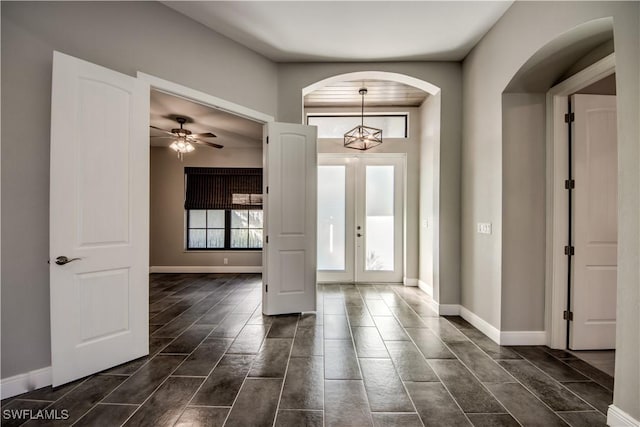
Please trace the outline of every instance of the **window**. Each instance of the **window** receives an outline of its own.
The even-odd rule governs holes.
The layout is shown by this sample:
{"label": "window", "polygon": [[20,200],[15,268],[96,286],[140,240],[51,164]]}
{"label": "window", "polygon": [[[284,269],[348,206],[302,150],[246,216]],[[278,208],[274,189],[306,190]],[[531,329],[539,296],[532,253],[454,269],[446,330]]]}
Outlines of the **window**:
{"label": "window", "polygon": [[193,209],[188,211],[187,240],[187,250],[234,249],[261,249],[263,238],[263,210],[209,210]]}
{"label": "window", "polygon": [[185,208],[187,215],[186,246],[188,250],[236,250],[261,249],[263,237],[262,184],[262,168],[196,168],[185,168]]}
{"label": "window", "polygon": [[[361,115],[317,115],[311,114],[307,116],[307,125],[314,125],[318,127],[318,138],[343,138],[343,134],[361,123]],[[408,114],[385,114],[369,115],[365,114],[364,120],[364,124],[372,127],[382,129],[383,138],[407,138],[408,118]]]}

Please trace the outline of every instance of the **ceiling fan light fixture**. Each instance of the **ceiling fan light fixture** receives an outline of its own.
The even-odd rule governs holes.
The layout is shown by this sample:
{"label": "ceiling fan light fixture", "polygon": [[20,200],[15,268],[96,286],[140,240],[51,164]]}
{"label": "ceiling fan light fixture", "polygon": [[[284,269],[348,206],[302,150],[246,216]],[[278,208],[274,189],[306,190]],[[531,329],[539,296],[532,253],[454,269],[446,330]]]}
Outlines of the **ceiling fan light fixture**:
{"label": "ceiling fan light fixture", "polygon": [[192,152],[195,149],[192,144],[185,139],[181,138],[172,142],[169,147],[178,153],[178,157],[182,160],[184,154]]}
{"label": "ceiling fan light fixture", "polygon": [[361,109],[361,124],[355,127],[344,134],[344,147],[361,150],[367,150],[381,144],[382,142],[382,129],[375,128],[364,125],[364,97],[367,93],[367,88],[362,88],[358,91],[362,98]]}

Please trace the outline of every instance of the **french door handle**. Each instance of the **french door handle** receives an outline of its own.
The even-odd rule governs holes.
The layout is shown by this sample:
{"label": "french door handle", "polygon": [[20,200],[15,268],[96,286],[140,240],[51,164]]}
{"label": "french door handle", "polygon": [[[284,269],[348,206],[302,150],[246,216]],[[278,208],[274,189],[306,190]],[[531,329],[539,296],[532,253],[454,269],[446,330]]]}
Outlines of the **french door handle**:
{"label": "french door handle", "polygon": [[64,265],[76,260],[80,260],[82,258],[76,257],[78,258],[73,258],[69,259],[68,257],[64,256],[60,256],[56,258],[55,263],[58,265]]}

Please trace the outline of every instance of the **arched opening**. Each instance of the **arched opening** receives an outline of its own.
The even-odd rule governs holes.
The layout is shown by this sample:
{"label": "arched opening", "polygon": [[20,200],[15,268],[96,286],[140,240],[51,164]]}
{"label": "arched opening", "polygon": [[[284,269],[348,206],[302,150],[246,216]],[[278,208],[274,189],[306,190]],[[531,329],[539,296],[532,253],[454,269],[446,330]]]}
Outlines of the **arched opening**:
{"label": "arched opening", "polygon": [[[337,94],[333,102],[329,98],[333,88],[351,92],[357,96],[359,87],[363,85],[379,85],[385,93],[376,102],[365,100],[367,114],[406,115],[406,134],[404,138],[385,138],[383,131],[384,143],[364,153],[355,152],[343,147],[340,135],[318,139],[320,162],[335,165],[343,161],[336,158],[362,159],[380,157],[395,157],[404,163],[403,181],[402,238],[401,281],[408,286],[418,286],[439,301],[439,281],[440,143],[441,89],[429,82],[399,73],[376,71],[361,71],[332,76],[302,88],[303,119],[306,124],[311,115],[342,115],[360,113],[359,99],[357,105],[345,99],[344,94]],[[352,276],[345,271],[349,269],[346,265],[343,276],[334,276],[348,282]],[[338,98],[343,96],[342,103]],[[370,92],[375,95],[375,89]]]}
{"label": "arched opening", "polygon": [[[574,181],[576,168],[584,169],[575,154],[585,142],[576,138],[576,124],[569,115],[565,124],[565,115],[571,112],[569,102],[572,95],[585,93],[615,96],[615,62],[612,18],[603,18],[584,23],[561,35],[540,49],[518,70],[502,94],[503,128],[503,259],[502,324],[507,330],[523,330],[518,321],[524,309],[546,332],[546,344],[553,348],[581,348],[576,340],[569,345],[569,335],[577,337],[582,318],[592,316],[575,290],[583,293],[588,277],[578,277],[586,250],[574,246],[590,234],[584,229],[576,226],[581,216],[591,215],[583,208],[577,209],[576,191],[582,192],[579,197],[590,197],[586,176],[579,184]],[[603,281],[611,283],[614,289],[602,290],[611,306],[606,311],[615,317],[615,271],[611,278]],[[603,169],[615,180],[618,172],[614,169]],[[527,247],[526,258],[521,255],[521,247]],[[615,336],[615,323],[612,323],[610,335]],[[615,165],[615,151],[610,157]],[[590,323],[601,322],[592,317]],[[615,132],[615,111],[612,120]],[[598,261],[601,274],[602,261]]]}

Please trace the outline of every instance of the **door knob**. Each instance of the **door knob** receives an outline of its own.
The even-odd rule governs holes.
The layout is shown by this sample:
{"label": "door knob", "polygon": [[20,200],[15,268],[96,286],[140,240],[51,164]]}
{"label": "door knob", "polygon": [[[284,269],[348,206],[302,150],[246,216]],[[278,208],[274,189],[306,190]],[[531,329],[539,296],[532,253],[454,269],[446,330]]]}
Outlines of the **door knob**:
{"label": "door knob", "polygon": [[357,233],[357,237],[361,237],[362,235],[363,234]]}
{"label": "door knob", "polygon": [[58,265],[64,265],[71,262],[76,260],[80,260],[82,258],[73,258],[69,259],[68,257],[64,256],[60,256],[56,258],[55,263]]}

